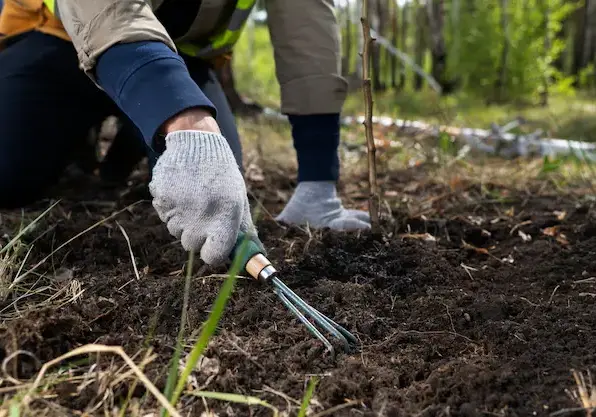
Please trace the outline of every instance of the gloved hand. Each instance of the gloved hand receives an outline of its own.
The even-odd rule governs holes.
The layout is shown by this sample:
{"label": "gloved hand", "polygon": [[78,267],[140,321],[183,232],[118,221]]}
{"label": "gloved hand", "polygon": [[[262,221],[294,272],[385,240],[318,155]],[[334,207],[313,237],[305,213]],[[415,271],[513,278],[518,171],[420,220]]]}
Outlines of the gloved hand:
{"label": "gloved hand", "polygon": [[194,130],[184,130],[169,133],[165,138],[166,148],[157,161],[149,187],[153,200],[153,205],[161,220],[166,223],[169,231],[173,236],[181,240],[184,249],[199,252],[202,260],[206,263],[214,266],[225,262],[234,248],[239,232],[244,232],[262,247],[252,221],[245,183],[231,150],[225,138],[219,134]]}

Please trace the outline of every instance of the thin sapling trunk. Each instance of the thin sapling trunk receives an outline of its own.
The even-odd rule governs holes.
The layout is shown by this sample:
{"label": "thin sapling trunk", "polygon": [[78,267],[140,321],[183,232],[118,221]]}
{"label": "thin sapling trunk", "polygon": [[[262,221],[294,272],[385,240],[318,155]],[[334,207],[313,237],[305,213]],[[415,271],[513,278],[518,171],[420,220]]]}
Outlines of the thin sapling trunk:
{"label": "thin sapling trunk", "polygon": [[368,154],[369,188],[369,209],[371,220],[372,231],[375,235],[380,232],[379,215],[379,197],[377,180],[376,157],[376,150],[373,133],[372,124],[373,107],[372,88],[370,74],[370,57],[372,45],[374,40],[371,36],[370,29],[368,0],[362,0],[362,13],[361,20],[363,32],[363,47],[361,55],[362,59],[362,72],[365,113],[365,119],[364,123]]}

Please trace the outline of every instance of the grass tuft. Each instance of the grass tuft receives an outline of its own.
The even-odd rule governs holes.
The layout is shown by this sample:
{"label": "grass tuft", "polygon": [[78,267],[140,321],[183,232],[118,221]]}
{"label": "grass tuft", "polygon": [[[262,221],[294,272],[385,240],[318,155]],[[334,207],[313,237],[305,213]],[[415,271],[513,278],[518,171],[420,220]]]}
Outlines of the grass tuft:
{"label": "grass tuft", "polygon": [[586,412],[586,417],[591,417],[596,415],[596,385],[595,385],[590,372],[588,371],[586,376],[576,370],[571,370],[576,384],[576,389],[567,392],[570,397]]}
{"label": "grass tuft", "polygon": [[97,344],[89,344],[78,348],[45,363],[41,368],[37,376],[28,390],[21,403],[22,406],[27,407],[32,401],[37,390],[39,389],[44,377],[49,369],[55,365],[59,364],[63,361],[76,356],[87,355],[93,353],[110,353],[120,356],[146,388],[169,413],[173,417],[182,417],[169,402],[166,397],[162,394],[142,371],[124,351],[120,346],[109,346]]}

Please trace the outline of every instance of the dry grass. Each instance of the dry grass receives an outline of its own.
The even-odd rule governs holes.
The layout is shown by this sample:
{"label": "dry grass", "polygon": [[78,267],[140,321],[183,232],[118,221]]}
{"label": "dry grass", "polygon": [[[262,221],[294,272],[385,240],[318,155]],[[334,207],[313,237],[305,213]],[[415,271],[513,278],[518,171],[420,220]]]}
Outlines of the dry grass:
{"label": "dry grass", "polygon": [[[212,373],[215,365],[206,359],[197,365],[188,379],[183,395],[175,405],[171,404],[162,392],[160,392],[144,372],[145,368],[159,357],[149,349],[137,352],[133,357],[127,355],[121,347],[91,344],[82,346],[43,364],[33,380],[21,381],[11,376],[8,369],[13,361],[17,361],[20,356],[31,354],[25,351],[17,351],[5,359],[2,366],[3,376],[0,380],[0,395],[3,399],[0,408],[0,417],[25,416],[44,416],[53,417],[71,415],[93,416],[98,415],[117,417],[130,416],[158,416],[160,407],[167,409],[170,416],[177,417],[187,415],[188,409],[198,400],[202,400],[205,412],[209,416],[210,408],[204,400],[209,399],[226,402],[266,408],[272,411],[272,416],[286,416],[291,411],[298,411],[311,403],[298,400],[273,390],[264,390],[286,400],[287,410],[281,411],[269,403],[254,396],[206,391],[197,382],[197,373]],[[59,399],[66,396],[73,398],[85,395],[87,405],[84,412],[76,411],[60,405]],[[344,408],[355,406],[356,402],[352,401],[317,413],[308,413],[314,417],[322,417]],[[146,397],[138,398],[132,397],[137,385],[142,385],[153,399]],[[86,365],[77,365],[64,361],[79,356],[86,357]],[[186,367],[188,358],[181,359],[179,366],[181,371]],[[116,392],[123,390],[128,393],[123,402]],[[106,363],[107,355],[112,355],[116,357]]]}
{"label": "dry grass", "polygon": [[565,390],[570,399],[579,406],[575,407],[558,410],[550,414],[551,417],[556,417],[568,415],[578,415],[578,413],[584,412],[586,417],[592,417],[596,415],[596,386],[593,381],[589,369],[586,376],[573,368],[572,373],[575,384],[576,385],[574,389],[567,389]]}
{"label": "dry grass", "polygon": [[586,376],[574,369],[572,372],[576,385],[576,389],[567,392],[573,400],[583,409],[586,411],[586,416],[589,417],[596,415],[596,385],[595,385],[590,372],[588,371]]}
{"label": "dry grass", "polygon": [[[153,384],[143,372],[142,369],[157,357],[148,352],[138,366],[120,347],[90,344],[80,347],[69,352],[44,364],[33,381],[23,382],[10,378],[14,384],[11,388],[17,393],[10,399],[6,399],[5,404],[10,408],[18,407],[20,415],[36,415],[39,411],[36,406],[37,403],[47,401],[60,395],[55,391],[61,383],[71,385],[71,395],[79,394],[88,387],[94,387],[96,392],[95,398],[91,400],[86,412],[89,416],[101,409],[107,415],[119,415],[121,410],[116,410],[114,389],[122,383],[128,380],[131,384],[136,384],[139,380],[151,394],[155,397],[159,404],[168,410],[172,416],[180,417],[180,415],[164,396]],[[98,358],[101,353],[117,355],[122,359],[126,366],[118,366],[113,363],[105,370],[99,369],[98,365],[80,369],[70,368],[66,373],[62,372],[51,373],[47,372],[57,364],[76,356],[96,354]]]}

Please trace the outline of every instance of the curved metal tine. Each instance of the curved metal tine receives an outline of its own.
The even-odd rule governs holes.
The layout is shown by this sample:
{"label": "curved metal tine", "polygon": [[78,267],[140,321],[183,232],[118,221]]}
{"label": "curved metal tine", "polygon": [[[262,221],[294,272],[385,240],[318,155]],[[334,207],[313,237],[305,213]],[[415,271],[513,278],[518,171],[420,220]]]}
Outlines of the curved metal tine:
{"label": "curved metal tine", "polygon": [[[360,343],[358,339],[350,332],[342,326],[337,323],[330,318],[326,316],[325,316],[328,322],[329,322],[345,337],[354,344],[357,345]],[[320,311],[319,314],[321,314]]]}
{"label": "curved metal tine", "polygon": [[305,302],[290,289],[286,286],[285,286],[294,296],[300,299],[309,310],[313,311],[320,316],[339,331],[343,336],[354,344],[358,345],[359,341],[354,335],[342,326],[337,323],[332,319],[324,315],[319,311]]}
{"label": "curved metal tine", "polygon": [[308,329],[313,335],[323,343],[332,356],[335,356],[335,351],[332,345],[324,335],[297,309],[279,289],[275,291],[282,302]]}
{"label": "curved metal tine", "polygon": [[342,341],[345,347],[349,350],[349,343],[340,330],[334,327],[336,326],[341,327],[313,307],[308,304],[288,287],[280,280],[276,278],[273,278],[273,282],[277,288],[280,288],[284,295],[293,301],[296,305],[302,309],[304,313],[309,315],[320,325],[337,338]]}
{"label": "curved metal tine", "polygon": [[342,342],[345,351],[350,351],[350,345],[348,341],[340,331],[334,327],[327,317],[311,306],[309,305],[297,295],[280,280],[275,277],[271,281],[282,293],[299,307],[307,314],[311,315],[312,319],[318,324]]}

